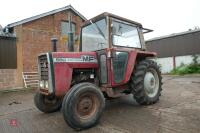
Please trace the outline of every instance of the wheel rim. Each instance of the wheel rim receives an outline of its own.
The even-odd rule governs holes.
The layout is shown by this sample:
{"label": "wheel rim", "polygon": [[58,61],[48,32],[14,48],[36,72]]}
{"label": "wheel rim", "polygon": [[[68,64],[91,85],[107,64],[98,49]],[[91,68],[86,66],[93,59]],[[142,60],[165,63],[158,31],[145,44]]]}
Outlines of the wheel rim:
{"label": "wheel rim", "polygon": [[46,96],[44,98],[44,103],[50,105],[55,105],[58,101],[59,100],[55,97],[51,98]]}
{"label": "wheel rim", "polygon": [[144,88],[147,95],[152,98],[153,96],[154,98],[157,94],[159,89],[159,78],[156,70],[151,68],[151,69],[148,70],[150,71],[147,71],[144,77]]}
{"label": "wheel rim", "polygon": [[97,109],[99,106],[99,102],[96,95],[93,93],[89,93],[87,92],[86,94],[82,94],[79,98],[77,102],[76,108],[76,112],[79,118],[83,119],[87,119],[93,116],[97,110]]}

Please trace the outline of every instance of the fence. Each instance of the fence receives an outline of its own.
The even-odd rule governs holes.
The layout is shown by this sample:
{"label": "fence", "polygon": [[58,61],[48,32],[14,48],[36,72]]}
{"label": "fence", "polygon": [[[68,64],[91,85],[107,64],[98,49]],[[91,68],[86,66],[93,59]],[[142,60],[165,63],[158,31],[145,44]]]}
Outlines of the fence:
{"label": "fence", "polygon": [[24,80],[24,84],[25,88],[32,87],[38,87],[39,83],[39,76],[37,72],[22,72],[23,80]]}

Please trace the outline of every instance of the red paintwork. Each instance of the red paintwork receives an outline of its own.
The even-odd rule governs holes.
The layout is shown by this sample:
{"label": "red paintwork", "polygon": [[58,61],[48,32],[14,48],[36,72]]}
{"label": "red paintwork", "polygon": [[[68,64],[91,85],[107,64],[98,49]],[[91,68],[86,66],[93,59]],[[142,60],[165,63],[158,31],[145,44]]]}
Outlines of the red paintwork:
{"label": "red paintwork", "polygon": [[[65,94],[70,88],[70,86],[72,78],[73,68],[96,68],[94,69],[98,70],[98,63],[91,63],[93,62],[85,63],[81,63],[67,62],[63,62],[61,63],[54,63],[54,67],[55,85],[55,95],[57,96],[61,96]],[[107,58],[107,62],[108,80],[108,84],[102,86],[105,86],[103,87],[115,87],[120,86],[126,84],[129,80],[134,68],[136,61],[137,56],[147,57],[156,56],[156,53],[150,52],[140,51],[135,49],[125,48],[114,48],[110,49],[105,49],[105,53],[107,53],[109,51],[125,51],[129,53],[128,60],[127,68],[126,69],[125,76],[124,80],[120,83],[115,83],[113,79],[114,79],[113,69],[112,64],[112,58]],[[96,52],[57,52],[52,54],[53,56],[53,58],[79,58],[83,55],[91,55],[95,57],[97,60],[97,56]]]}
{"label": "red paintwork", "polygon": [[[134,67],[137,54],[136,50],[119,50],[121,51],[125,51],[129,53],[128,57],[128,61],[126,70],[125,74],[124,78],[125,77],[123,81],[120,83],[115,83],[114,80],[114,74],[112,70],[112,74],[112,83],[111,83],[113,87],[116,86],[117,86],[127,83],[129,80],[133,70],[133,66]],[[118,51],[117,48],[116,51]]]}
{"label": "red paintwork", "polygon": [[[87,63],[81,63],[63,62],[61,63],[54,63],[54,67],[55,85],[55,95],[57,96],[61,96],[65,94],[69,90],[71,82],[72,76],[73,68],[98,68],[98,64],[96,63],[91,63],[93,62]],[[97,60],[96,56],[96,52],[55,52],[57,53],[52,53],[52,57],[55,58],[79,58],[83,55],[91,55],[95,57]]]}
{"label": "red paintwork", "polygon": [[128,58],[128,62],[125,74],[124,79],[121,83],[115,83],[114,80],[114,75],[112,67],[111,68],[110,74],[111,76],[110,82],[111,80],[111,86],[114,87],[122,85],[127,83],[129,80],[133,71],[136,61],[137,56],[142,55],[140,56],[147,57],[152,57],[156,56],[156,53],[152,52],[141,51],[136,49],[126,48],[114,48],[110,50],[113,51],[121,51],[128,52],[129,54]]}

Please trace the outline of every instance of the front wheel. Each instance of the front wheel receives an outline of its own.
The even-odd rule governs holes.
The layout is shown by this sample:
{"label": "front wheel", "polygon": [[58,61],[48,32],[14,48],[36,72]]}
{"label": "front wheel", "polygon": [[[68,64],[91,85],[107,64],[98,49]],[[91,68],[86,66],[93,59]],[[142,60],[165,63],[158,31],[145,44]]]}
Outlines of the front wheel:
{"label": "front wheel", "polygon": [[47,96],[42,94],[38,92],[37,92],[34,97],[34,102],[36,107],[41,111],[45,113],[51,113],[57,111],[61,108],[62,103],[62,99],[60,98]]}
{"label": "front wheel", "polygon": [[160,71],[158,66],[154,61],[150,60],[146,60],[139,62],[138,66],[137,64],[131,78],[131,86],[133,91],[134,97],[137,102],[142,105],[147,105],[155,103],[159,100],[159,96],[161,95],[162,85],[162,79]]}
{"label": "front wheel", "polygon": [[99,88],[95,85],[91,83],[80,83],[78,84],[73,86],[64,98],[62,107],[63,115],[65,120],[68,124],[71,127],[77,130],[89,128],[95,125],[99,121],[100,117],[101,116],[104,109],[105,104],[105,100],[103,95]]}

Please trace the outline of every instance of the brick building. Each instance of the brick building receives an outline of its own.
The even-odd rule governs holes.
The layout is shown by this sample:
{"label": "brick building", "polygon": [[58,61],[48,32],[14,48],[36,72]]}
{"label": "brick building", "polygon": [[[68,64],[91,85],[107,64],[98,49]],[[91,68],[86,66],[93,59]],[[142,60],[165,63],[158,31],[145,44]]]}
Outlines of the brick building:
{"label": "brick building", "polygon": [[[79,47],[79,39],[80,27],[82,23],[87,19],[82,15],[70,5],[65,7],[61,8],[45,13],[25,19],[8,25],[6,27],[10,33],[12,33],[16,35],[17,57],[17,65],[16,69],[13,70],[14,74],[15,85],[10,86],[11,87],[22,87],[23,83],[22,72],[32,72],[37,71],[37,58],[38,54],[46,52],[51,51],[52,48],[51,43],[51,38],[54,37],[58,38],[57,52],[58,51],[68,51],[67,44],[67,35],[69,28],[68,23],[69,15],[69,13],[72,19],[72,31],[74,32],[75,38],[74,42],[74,47],[75,51],[78,51]],[[10,87],[6,85],[6,89]],[[7,72],[12,72],[12,69]],[[5,88],[5,87],[0,87],[1,88]],[[6,72],[4,72],[5,74],[6,76]]]}
{"label": "brick building", "polygon": [[8,33],[3,32],[3,28],[2,30],[0,26],[0,88],[2,88],[15,87],[13,86],[16,82],[16,79],[14,78],[16,75],[16,69],[15,69],[17,64],[16,61],[16,51],[17,53],[16,46],[16,39],[15,35]]}

